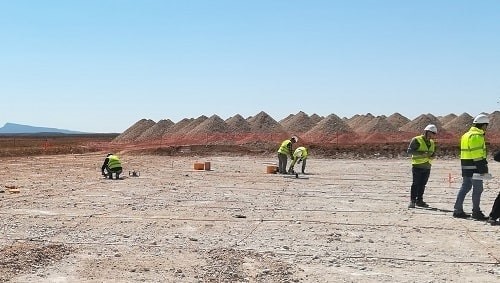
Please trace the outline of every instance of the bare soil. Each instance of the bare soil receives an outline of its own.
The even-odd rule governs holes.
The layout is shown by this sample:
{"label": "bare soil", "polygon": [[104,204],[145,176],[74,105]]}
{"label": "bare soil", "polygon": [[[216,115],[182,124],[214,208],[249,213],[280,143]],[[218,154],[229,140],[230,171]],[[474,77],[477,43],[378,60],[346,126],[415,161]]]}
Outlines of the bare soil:
{"label": "bare soil", "polygon": [[[100,168],[105,152],[41,156],[1,157],[0,183],[3,191],[0,195],[0,281],[5,282],[433,282],[498,282],[500,278],[499,227],[477,221],[453,219],[451,211],[461,179],[458,159],[444,156],[435,160],[425,197],[431,209],[407,209],[411,173],[409,160],[403,156],[360,158],[322,158],[312,155],[305,170],[310,173],[301,177],[266,174],[266,168],[277,161],[274,154],[262,153],[251,155],[207,153],[200,155],[184,150],[184,154],[162,155],[119,153],[124,163],[123,180],[109,180],[101,177]],[[482,210],[487,214],[499,189],[499,178],[486,182],[482,200]],[[211,171],[193,170],[194,162],[211,162]],[[500,178],[500,164],[491,161],[489,171]],[[465,210],[471,212],[470,194],[465,201]],[[128,176],[129,171],[139,171],[139,177]]]}

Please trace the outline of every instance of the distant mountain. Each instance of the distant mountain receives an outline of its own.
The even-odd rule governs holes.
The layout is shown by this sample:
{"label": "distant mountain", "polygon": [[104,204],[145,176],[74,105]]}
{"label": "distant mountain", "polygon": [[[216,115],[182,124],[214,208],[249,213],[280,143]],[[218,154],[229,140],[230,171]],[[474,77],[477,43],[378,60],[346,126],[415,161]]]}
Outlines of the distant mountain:
{"label": "distant mountain", "polygon": [[11,123],[7,123],[2,127],[0,129],[0,134],[28,134],[49,133],[72,134],[82,134],[85,132],[81,132],[61,129],[54,128],[40,127],[26,125]]}

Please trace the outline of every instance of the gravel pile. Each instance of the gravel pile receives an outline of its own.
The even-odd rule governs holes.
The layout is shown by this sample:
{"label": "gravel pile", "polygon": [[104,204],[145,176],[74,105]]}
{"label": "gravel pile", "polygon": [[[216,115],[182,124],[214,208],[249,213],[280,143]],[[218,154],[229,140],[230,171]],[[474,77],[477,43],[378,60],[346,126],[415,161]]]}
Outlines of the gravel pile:
{"label": "gravel pile", "polygon": [[310,116],[311,122],[315,124],[316,124],[322,120],[323,119],[325,118],[316,114],[314,114]]}
{"label": "gravel pile", "polygon": [[353,131],[346,122],[334,114],[330,114],[319,122],[310,130],[301,136],[307,144],[313,141],[319,141],[322,143],[337,143],[347,141],[357,137]]}
{"label": "gravel pile", "polygon": [[163,119],[151,127],[146,130],[140,135],[139,135],[135,141],[141,142],[144,141],[153,141],[159,139],[163,138],[161,137],[175,124],[169,119]]}
{"label": "gravel pile", "polygon": [[277,134],[283,134],[287,135],[286,130],[278,122],[265,112],[262,111],[255,116],[247,118],[252,133],[262,134],[270,134],[268,133]]}
{"label": "gravel pile", "polygon": [[404,125],[410,122],[411,120],[404,116],[399,113],[395,113],[387,117],[387,121],[393,125],[394,127],[398,129]]}
{"label": "gravel pile", "polygon": [[123,142],[133,142],[144,132],[148,129],[156,124],[157,123],[152,120],[148,119],[141,119],[121,134],[116,137],[113,141],[114,142],[122,143]]}
{"label": "gravel pile", "polygon": [[164,138],[169,136],[170,135],[174,135],[183,132],[183,129],[189,125],[190,123],[194,121],[194,119],[192,118],[184,118],[170,127],[166,132],[164,135]]}
{"label": "gravel pile", "polygon": [[193,120],[189,123],[183,127],[178,129],[175,134],[180,135],[185,135],[189,134],[189,132],[193,130],[201,124],[208,119],[208,117],[204,115],[202,115],[197,118]]}
{"label": "gravel pile", "polygon": [[334,114],[330,114],[319,122],[310,130],[305,135],[326,134],[335,134],[339,132],[346,133],[353,132],[349,125],[336,115]]}
{"label": "gravel pile", "polygon": [[457,117],[457,115],[452,113],[453,114],[449,114],[445,116],[439,117],[438,118],[441,123],[443,126]]}
{"label": "gravel pile", "polygon": [[384,116],[378,116],[380,117],[375,117],[370,120],[365,122],[366,123],[361,124],[357,127],[354,130],[359,133],[394,133],[398,131],[397,127],[396,129],[391,123],[390,124]]}
{"label": "gravel pile", "polygon": [[228,126],[223,119],[216,115],[214,115],[209,118],[203,121],[198,125],[186,134],[189,135],[196,135],[214,133],[229,133],[230,131],[229,127]]}
{"label": "gravel pile", "polygon": [[500,132],[500,111],[494,111],[493,113],[489,114],[490,122],[489,126],[488,127],[488,131],[493,132]]}
{"label": "gravel pile", "polygon": [[279,122],[287,132],[292,133],[300,134],[305,133],[311,129],[318,123],[317,119],[313,119],[308,115],[301,111],[300,112],[294,115],[290,115],[286,118],[282,120]]}
{"label": "gravel pile", "polygon": [[346,120],[347,125],[349,125],[349,127],[355,131],[357,131],[357,129],[363,126],[370,121],[375,118],[371,113],[369,113],[365,115],[358,115],[360,114],[355,115],[349,119]]}
{"label": "gravel pile", "polygon": [[473,117],[466,113],[464,113],[460,115],[451,120],[442,126],[447,130],[447,131],[457,133],[463,133],[467,131],[471,126],[472,125]]}
{"label": "gravel pile", "polygon": [[404,132],[417,133],[421,133],[427,125],[432,124],[436,125],[437,128],[440,133],[443,129],[441,123],[438,118],[431,114],[422,114],[412,121],[411,121],[398,129]]}
{"label": "gravel pile", "polygon": [[229,130],[234,133],[247,133],[251,132],[251,129],[250,125],[246,119],[244,118],[239,114],[227,119],[225,122],[227,125]]}

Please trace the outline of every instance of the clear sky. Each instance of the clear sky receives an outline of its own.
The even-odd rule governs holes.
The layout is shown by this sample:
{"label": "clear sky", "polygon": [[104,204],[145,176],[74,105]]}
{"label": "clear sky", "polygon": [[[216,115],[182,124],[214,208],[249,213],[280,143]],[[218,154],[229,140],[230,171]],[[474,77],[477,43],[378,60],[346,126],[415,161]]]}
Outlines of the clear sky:
{"label": "clear sky", "polygon": [[390,115],[397,112],[411,119],[425,113],[440,115],[468,113],[473,116],[481,112],[493,112],[500,107],[500,0],[424,0],[414,1],[392,0],[81,0],[0,0],[0,127],[7,122],[90,132],[122,132],[143,117],[157,121],[168,118],[175,123],[184,118],[217,115],[224,119],[240,114],[245,118],[264,111],[278,121],[299,111],[325,116],[333,113],[341,117],[351,117],[356,114]]}

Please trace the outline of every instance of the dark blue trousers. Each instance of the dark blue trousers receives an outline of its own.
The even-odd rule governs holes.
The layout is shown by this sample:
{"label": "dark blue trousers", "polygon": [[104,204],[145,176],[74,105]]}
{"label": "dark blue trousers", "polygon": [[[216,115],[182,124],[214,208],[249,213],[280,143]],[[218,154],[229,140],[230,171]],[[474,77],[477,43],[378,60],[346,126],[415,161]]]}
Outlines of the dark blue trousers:
{"label": "dark blue trousers", "polygon": [[423,197],[426,185],[428,181],[430,174],[431,169],[424,168],[412,167],[413,183],[412,181],[411,190],[411,201],[423,201]]}

